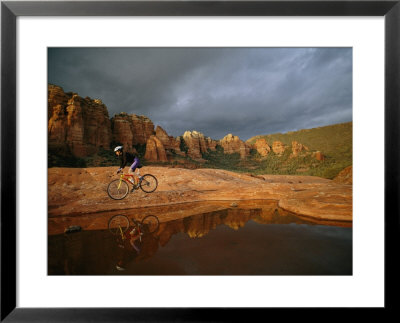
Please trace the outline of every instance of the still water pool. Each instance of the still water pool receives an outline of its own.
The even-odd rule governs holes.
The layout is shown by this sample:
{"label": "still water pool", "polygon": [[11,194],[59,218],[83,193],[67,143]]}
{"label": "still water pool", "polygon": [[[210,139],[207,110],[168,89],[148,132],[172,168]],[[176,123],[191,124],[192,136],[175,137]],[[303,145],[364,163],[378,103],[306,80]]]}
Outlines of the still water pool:
{"label": "still water pool", "polygon": [[[249,208],[234,207],[198,214],[175,220],[162,222],[158,231],[151,235],[145,235],[141,244],[139,253],[128,244],[120,245],[107,230],[85,231],[48,237],[48,275],[55,275],[352,275],[352,227],[336,225],[324,225],[307,221],[277,208],[269,208],[263,207],[253,206]],[[125,270],[117,270],[117,264]]]}

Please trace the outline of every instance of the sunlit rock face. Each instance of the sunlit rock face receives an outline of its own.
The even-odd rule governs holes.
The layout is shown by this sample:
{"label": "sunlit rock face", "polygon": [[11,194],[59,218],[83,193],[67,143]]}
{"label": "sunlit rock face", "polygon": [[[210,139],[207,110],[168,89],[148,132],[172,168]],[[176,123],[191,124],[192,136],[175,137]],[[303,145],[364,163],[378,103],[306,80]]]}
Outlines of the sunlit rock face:
{"label": "sunlit rock face", "polygon": [[231,134],[228,134],[218,142],[223,147],[224,151],[224,153],[230,154],[235,153],[239,153],[241,158],[243,159],[244,158],[250,154],[250,146],[241,140],[240,140],[238,136],[235,136]]}
{"label": "sunlit rock face", "polygon": [[257,139],[253,146],[253,148],[257,150],[257,151],[262,157],[266,157],[269,153],[271,151],[271,147],[270,147],[265,139]]}
{"label": "sunlit rock face", "polygon": [[281,142],[279,141],[274,141],[272,145],[272,150],[275,154],[280,155],[282,155],[285,151],[287,147]]}
{"label": "sunlit rock face", "polygon": [[144,116],[139,116],[134,114],[130,115],[124,112],[117,114],[111,119],[112,125],[113,141],[120,144],[124,145],[124,149],[127,151],[133,151],[135,145],[141,145],[146,144],[148,139],[155,134],[154,129],[154,125],[150,119]]}
{"label": "sunlit rock face", "polygon": [[144,158],[148,161],[153,161],[158,162],[156,161],[163,162],[168,162],[166,152],[164,146],[160,140],[155,136],[151,136],[147,141],[146,146],[146,152]]}
{"label": "sunlit rock face", "polygon": [[207,152],[207,144],[205,136],[200,132],[194,131],[186,131],[183,135],[182,137],[188,150],[187,151],[187,156],[188,156],[194,159],[200,159],[202,158],[202,154]]}
{"label": "sunlit rock face", "polygon": [[65,153],[71,153],[76,156],[81,157],[90,155],[96,153],[100,148],[109,149],[111,140],[111,125],[107,108],[100,100],[93,100],[89,98],[83,98],[74,93],[65,93],[61,87],[50,85],[48,87],[48,135],[49,149],[55,149]]}
{"label": "sunlit rock face", "polygon": [[316,160],[321,161],[325,160],[325,156],[321,153],[323,152],[317,151],[313,153],[313,156]]}
{"label": "sunlit rock face", "polygon": [[300,153],[304,151],[308,151],[309,150],[308,147],[307,147],[300,143],[296,141],[292,141],[292,152],[291,157],[297,157]]}
{"label": "sunlit rock face", "polygon": [[212,151],[215,151],[216,149],[216,147],[218,143],[217,141],[210,138],[211,137],[207,137],[205,138],[207,150],[208,149]]}

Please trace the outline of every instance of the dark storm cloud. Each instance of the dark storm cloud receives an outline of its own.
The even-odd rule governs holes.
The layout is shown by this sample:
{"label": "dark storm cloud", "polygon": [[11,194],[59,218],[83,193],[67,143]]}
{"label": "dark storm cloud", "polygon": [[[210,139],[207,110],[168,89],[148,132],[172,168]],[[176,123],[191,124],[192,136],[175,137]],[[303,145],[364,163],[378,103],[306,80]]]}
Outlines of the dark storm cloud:
{"label": "dark storm cloud", "polygon": [[82,96],[101,99],[107,105],[111,118],[115,113],[125,112],[148,116],[156,125],[160,125],[171,135],[177,136],[188,130],[196,130],[218,140],[230,132],[245,140],[255,135],[290,131],[333,124],[352,120],[352,50],[348,48],[107,48],[53,48],[48,51],[49,82],[63,87],[65,91],[73,91]]}

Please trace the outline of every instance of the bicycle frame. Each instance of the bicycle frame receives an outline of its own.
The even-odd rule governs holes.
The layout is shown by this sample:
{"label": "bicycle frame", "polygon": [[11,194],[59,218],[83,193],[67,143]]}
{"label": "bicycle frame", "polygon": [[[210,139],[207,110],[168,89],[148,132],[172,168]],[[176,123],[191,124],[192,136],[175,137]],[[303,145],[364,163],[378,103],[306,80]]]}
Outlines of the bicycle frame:
{"label": "bicycle frame", "polygon": [[[128,182],[133,185],[136,185],[136,187],[142,183],[143,179],[144,178],[140,176],[140,172],[136,173],[130,174],[127,173],[124,173],[120,175],[120,181],[118,187],[119,190],[122,180],[124,180]],[[134,180],[135,183],[133,184],[130,180],[130,178],[135,178],[133,177],[137,177],[137,182]]]}
{"label": "bicycle frame", "polygon": [[[140,224],[135,221],[132,221],[135,229],[138,231],[140,242],[142,241],[142,233]],[[130,232],[124,233],[122,230],[121,226],[119,226],[120,233],[122,241],[129,238],[131,236]],[[129,234],[129,237],[128,236]]]}
{"label": "bicycle frame", "polygon": [[120,177],[120,181],[118,187],[119,190],[122,180],[123,180],[127,181],[132,184],[132,181],[131,183],[130,178],[133,178],[137,175],[135,174],[121,174]]}

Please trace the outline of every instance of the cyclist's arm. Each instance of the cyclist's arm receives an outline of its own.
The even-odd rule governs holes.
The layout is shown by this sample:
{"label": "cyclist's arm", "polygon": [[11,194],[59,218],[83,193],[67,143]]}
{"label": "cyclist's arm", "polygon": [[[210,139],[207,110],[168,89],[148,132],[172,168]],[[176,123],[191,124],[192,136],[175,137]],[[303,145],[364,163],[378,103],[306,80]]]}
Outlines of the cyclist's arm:
{"label": "cyclist's arm", "polygon": [[123,155],[119,157],[120,163],[120,167],[117,172],[118,173],[120,173],[126,165],[126,163],[127,163],[125,154],[123,154]]}
{"label": "cyclist's arm", "polygon": [[125,167],[127,163],[127,159],[125,153],[123,153],[122,157],[120,159],[120,168],[121,170]]}

